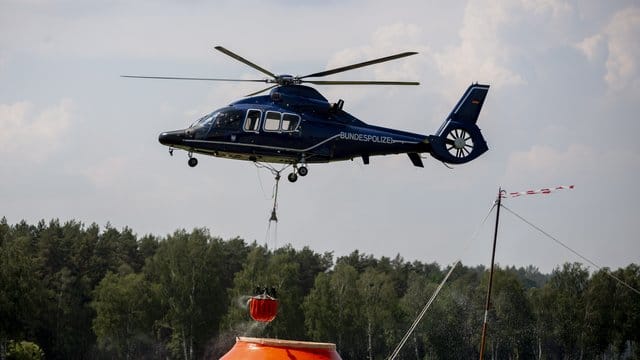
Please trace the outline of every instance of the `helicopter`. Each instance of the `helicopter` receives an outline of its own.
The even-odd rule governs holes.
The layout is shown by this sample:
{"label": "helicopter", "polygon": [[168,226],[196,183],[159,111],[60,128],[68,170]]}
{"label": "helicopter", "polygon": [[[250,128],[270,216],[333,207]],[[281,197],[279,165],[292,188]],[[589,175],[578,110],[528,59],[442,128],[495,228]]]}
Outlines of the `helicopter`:
{"label": "helicopter", "polygon": [[[307,164],[351,160],[361,158],[364,164],[369,164],[371,156],[406,153],[414,166],[424,167],[421,154],[428,153],[436,159],[446,164],[463,164],[475,159],[489,149],[476,123],[490,86],[476,83],[469,86],[451,112],[434,135],[424,135],[367,124],[344,110],[344,100],[331,103],[315,89],[302,84],[321,85],[419,85],[419,82],[392,81],[343,81],[309,80],[414,55],[418,52],[406,52],[301,76],[277,75],[221,46],[215,46],[216,50],[268,76],[266,79],[242,79],[125,75],[121,77],[149,79],[246,82],[263,82],[269,86],[201,117],[188,128],[163,132],[159,136],[159,143],[169,147],[169,154],[173,155],[174,148],[187,151],[189,167],[194,167],[199,163],[194,154],[198,154],[263,163],[277,163],[292,167],[293,171],[288,176],[288,181],[293,182],[308,174]],[[259,95],[268,91],[268,95]]]}

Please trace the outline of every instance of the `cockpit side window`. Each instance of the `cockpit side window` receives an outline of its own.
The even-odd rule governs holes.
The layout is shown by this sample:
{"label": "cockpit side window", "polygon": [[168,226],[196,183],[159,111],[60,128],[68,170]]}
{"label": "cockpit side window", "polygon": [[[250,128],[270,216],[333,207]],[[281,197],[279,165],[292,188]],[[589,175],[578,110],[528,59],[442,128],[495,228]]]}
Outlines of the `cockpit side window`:
{"label": "cockpit side window", "polygon": [[242,123],[244,119],[244,111],[232,109],[233,110],[225,110],[221,111],[216,118],[213,128],[217,129],[232,130],[240,130],[242,127]]}
{"label": "cockpit side window", "polygon": [[279,131],[280,127],[281,115],[281,113],[272,111],[267,111],[265,118],[264,126],[264,130],[267,131]]}
{"label": "cockpit side window", "polygon": [[244,130],[248,132],[258,132],[260,127],[260,120],[262,112],[259,110],[248,110],[246,118],[244,124]]}

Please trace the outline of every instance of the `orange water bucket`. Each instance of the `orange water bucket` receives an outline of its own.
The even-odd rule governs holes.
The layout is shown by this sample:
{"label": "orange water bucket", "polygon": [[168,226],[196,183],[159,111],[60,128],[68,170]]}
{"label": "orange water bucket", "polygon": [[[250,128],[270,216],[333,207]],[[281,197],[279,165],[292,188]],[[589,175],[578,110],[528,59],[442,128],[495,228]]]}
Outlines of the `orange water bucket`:
{"label": "orange water bucket", "polygon": [[282,359],[311,360],[342,360],[337,352],[335,344],[295,341],[287,340],[238,337],[234,346],[230,351],[223,356],[220,360],[278,360]]}
{"label": "orange water bucket", "polygon": [[254,320],[261,322],[270,322],[275,319],[278,309],[278,300],[268,295],[264,294],[262,295],[254,296],[249,299],[248,304],[250,315]]}

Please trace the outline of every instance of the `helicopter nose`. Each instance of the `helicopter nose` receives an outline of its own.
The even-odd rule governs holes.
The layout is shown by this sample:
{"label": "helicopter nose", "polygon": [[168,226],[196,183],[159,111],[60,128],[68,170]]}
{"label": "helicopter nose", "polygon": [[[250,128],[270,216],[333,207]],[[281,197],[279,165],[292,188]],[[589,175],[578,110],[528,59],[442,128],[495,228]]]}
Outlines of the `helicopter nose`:
{"label": "helicopter nose", "polygon": [[180,130],[176,131],[172,131],[164,132],[160,134],[158,139],[161,144],[169,146],[176,145],[180,145],[182,142],[183,137],[184,139],[184,132],[183,130]]}

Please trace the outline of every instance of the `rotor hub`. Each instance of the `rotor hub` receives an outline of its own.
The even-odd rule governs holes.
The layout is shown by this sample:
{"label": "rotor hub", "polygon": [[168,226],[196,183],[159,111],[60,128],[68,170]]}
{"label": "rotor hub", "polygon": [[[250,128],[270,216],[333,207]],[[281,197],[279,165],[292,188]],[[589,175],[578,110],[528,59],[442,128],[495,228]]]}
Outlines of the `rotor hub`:
{"label": "rotor hub", "polygon": [[299,85],[302,81],[297,77],[292,76],[292,75],[285,74],[283,75],[278,75],[275,80],[274,82],[280,85]]}
{"label": "rotor hub", "polygon": [[459,137],[455,139],[454,140],[454,144],[453,144],[456,149],[462,149],[465,147],[466,143],[465,139],[463,137]]}

